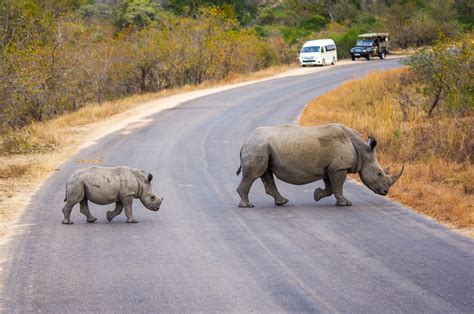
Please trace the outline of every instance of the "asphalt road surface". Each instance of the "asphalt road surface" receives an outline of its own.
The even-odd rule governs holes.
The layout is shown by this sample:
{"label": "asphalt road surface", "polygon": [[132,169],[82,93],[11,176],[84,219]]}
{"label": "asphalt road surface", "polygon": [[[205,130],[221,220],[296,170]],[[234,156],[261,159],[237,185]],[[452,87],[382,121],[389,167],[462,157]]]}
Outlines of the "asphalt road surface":
{"label": "asphalt road surface", "polygon": [[[3,312],[103,312],[107,313],[138,312],[322,312],[384,313],[389,312],[466,313],[474,311],[474,242],[435,223],[354,183],[345,183],[345,193],[354,205],[346,208],[334,207],[334,196],[314,203],[312,193],[322,182],[301,186],[293,186],[277,181],[280,192],[291,201],[283,207],[274,206],[272,197],[265,195],[261,181],[255,181],[250,197],[256,208],[244,209],[237,207],[239,199],[235,189],[241,179],[234,174],[239,165],[239,149],[254,127],[293,123],[309,100],[348,80],[374,70],[398,67],[397,60],[374,61],[360,62],[307,75],[270,80],[202,97],[149,117],[150,123],[127,134],[116,132],[83,150],[46,181],[23,216],[26,232],[11,243],[7,253],[15,256],[3,265],[5,274],[1,308]],[[114,206],[91,206],[92,214],[100,219],[94,224],[88,224],[76,205],[72,215],[73,225],[61,225],[65,181],[73,171],[84,166],[74,160],[103,158],[105,166],[126,165],[140,168],[154,174],[153,189],[165,200],[159,213],[148,211],[135,199],[133,213],[139,224],[126,224],[124,213],[109,224],[104,212]]]}

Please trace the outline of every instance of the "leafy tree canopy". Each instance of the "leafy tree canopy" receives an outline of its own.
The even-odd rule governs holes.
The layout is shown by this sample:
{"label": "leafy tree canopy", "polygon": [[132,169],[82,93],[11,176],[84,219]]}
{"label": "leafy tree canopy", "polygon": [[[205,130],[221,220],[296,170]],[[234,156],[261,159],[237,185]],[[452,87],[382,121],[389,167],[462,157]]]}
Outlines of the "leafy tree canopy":
{"label": "leafy tree canopy", "polygon": [[217,6],[219,7],[232,6],[235,13],[238,19],[242,23],[247,23],[256,15],[257,11],[257,6],[249,1],[243,0],[169,0],[169,8],[174,12],[179,15],[183,15],[195,17],[198,15],[200,7],[209,6]]}
{"label": "leafy tree canopy", "polygon": [[155,24],[157,17],[157,11],[158,5],[154,3],[149,0],[128,0],[123,4],[118,21],[118,26],[121,28],[129,27],[131,26],[136,27],[140,29],[151,24]]}

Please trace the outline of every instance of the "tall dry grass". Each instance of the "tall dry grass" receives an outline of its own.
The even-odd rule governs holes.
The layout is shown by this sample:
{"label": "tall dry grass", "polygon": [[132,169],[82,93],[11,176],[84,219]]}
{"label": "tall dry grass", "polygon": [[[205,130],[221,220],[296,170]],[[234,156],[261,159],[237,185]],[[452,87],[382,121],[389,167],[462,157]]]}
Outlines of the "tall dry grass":
{"label": "tall dry grass", "polygon": [[474,115],[470,113],[463,117],[453,117],[440,111],[436,117],[428,118],[425,109],[426,101],[411,78],[411,73],[406,69],[398,69],[385,72],[375,72],[360,80],[353,80],[310,102],[304,110],[300,119],[300,125],[315,125],[333,122],[341,123],[351,127],[366,135],[374,136],[378,141],[377,149],[379,162],[385,166],[389,165],[393,169],[405,164],[405,173],[391,190],[390,196],[442,222],[449,223],[457,227],[474,227],[474,200],[473,139]]}

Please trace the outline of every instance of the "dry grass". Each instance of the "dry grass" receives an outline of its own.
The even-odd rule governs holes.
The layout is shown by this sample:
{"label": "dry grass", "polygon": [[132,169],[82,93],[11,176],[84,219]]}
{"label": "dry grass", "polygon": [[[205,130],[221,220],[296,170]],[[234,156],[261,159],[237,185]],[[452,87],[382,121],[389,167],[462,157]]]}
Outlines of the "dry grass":
{"label": "dry grass", "polygon": [[472,158],[472,127],[474,123],[473,115],[457,119],[441,113],[435,118],[427,118],[423,107],[426,101],[410,80],[410,74],[407,69],[398,69],[390,71],[373,73],[362,79],[352,81],[310,102],[303,112],[300,121],[300,125],[315,125],[333,122],[341,123],[358,130],[363,134],[375,136],[380,144],[377,146],[379,162],[385,166],[389,165],[393,169],[399,167],[401,163],[405,163],[405,173],[391,190],[390,196],[408,205],[421,212],[458,228],[472,229],[474,225],[474,192]]}

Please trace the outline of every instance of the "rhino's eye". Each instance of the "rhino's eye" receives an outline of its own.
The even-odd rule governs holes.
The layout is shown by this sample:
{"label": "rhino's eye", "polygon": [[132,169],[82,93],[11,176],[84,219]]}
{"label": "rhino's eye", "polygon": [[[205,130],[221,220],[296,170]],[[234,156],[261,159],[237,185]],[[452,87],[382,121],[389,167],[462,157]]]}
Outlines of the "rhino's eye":
{"label": "rhino's eye", "polygon": [[151,196],[151,199],[154,200],[155,200],[156,197],[155,196]]}
{"label": "rhino's eye", "polygon": [[380,172],[378,172],[378,176],[381,177],[383,174]]}

